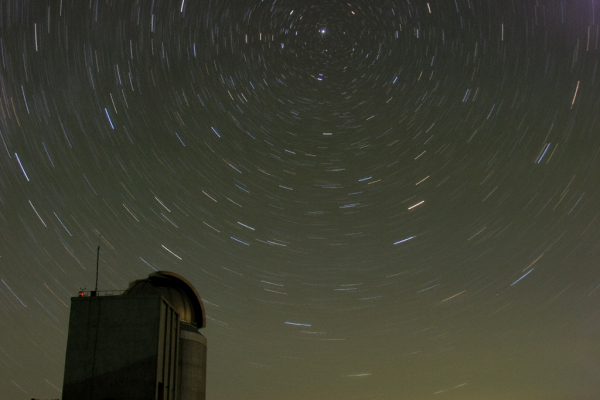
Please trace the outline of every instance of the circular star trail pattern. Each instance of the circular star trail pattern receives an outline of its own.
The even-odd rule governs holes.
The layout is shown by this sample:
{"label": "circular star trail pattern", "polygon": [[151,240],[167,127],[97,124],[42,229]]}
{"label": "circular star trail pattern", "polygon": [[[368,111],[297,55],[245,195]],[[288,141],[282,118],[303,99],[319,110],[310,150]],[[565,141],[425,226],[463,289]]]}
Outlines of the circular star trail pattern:
{"label": "circular star trail pattern", "polygon": [[96,246],[101,246],[99,290],[118,290],[156,270],[170,270],[189,278],[204,299],[207,315],[208,399],[483,399],[592,399],[600,393],[598,380],[599,212],[599,8],[596,0],[557,1],[463,0],[437,1],[220,1],[202,0],[0,1],[0,235],[0,325],[0,390],[7,399],[60,398],[70,296],[94,286]]}

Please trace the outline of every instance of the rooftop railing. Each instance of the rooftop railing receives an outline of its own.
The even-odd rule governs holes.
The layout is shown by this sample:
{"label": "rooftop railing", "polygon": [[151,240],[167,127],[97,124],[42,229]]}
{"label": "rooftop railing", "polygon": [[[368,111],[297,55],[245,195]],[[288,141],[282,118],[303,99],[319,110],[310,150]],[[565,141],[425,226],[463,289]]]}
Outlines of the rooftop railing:
{"label": "rooftop railing", "polygon": [[113,296],[117,296],[121,295],[126,291],[124,290],[114,290],[94,291],[90,291],[80,290],[78,293],[78,297],[88,297]]}

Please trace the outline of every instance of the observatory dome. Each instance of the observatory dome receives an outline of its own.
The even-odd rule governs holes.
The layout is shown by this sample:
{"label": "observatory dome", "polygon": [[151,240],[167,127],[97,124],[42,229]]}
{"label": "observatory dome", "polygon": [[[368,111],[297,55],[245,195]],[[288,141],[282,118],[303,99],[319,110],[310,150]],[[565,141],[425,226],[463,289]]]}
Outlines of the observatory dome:
{"label": "observatory dome", "polygon": [[172,306],[179,315],[181,321],[197,328],[203,328],[205,325],[205,314],[202,301],[195,289],[186,279],[177,274],[167,271],[159,271],[149,275],[146,279],[137,280],[130,283],[128,288],[123,295],[126,296],[155,295],[160,295]]}

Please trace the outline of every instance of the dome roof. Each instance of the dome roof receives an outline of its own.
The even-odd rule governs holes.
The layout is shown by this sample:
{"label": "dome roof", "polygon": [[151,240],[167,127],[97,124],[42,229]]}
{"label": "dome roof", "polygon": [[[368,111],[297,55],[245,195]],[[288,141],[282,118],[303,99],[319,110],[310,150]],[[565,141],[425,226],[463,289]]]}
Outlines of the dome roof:
{"label": "dome roof", "polygon": [[124,295],[160,295],[174,308],[179,315],[181,321],[198,328],[203,328],[205,325],[205,316],[204,307],[201,299],[193,286],[184,278],[177,274],[167,271],[159,271],[149,275],[148,278],[134,281],[130,283],[129,288],[125,291]]}

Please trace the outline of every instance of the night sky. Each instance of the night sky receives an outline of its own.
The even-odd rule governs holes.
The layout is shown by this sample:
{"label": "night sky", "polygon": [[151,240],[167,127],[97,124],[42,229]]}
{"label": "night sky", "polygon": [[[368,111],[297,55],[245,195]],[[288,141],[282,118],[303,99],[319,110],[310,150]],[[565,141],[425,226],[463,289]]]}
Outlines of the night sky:
{"label": "night sky", "polygon": [[94,287],[97,245],[101,245],[99,290],[119,290],[157,270],[169,270],[188,278],[202,296],[207,313],[208,399],[426,399],[591,400],[600,397],[600,217],[600,4],[595,0],[359,0],[355,1],[319,0],[7,0],[0,3],[0,399],[60,398],[71,296]]}

